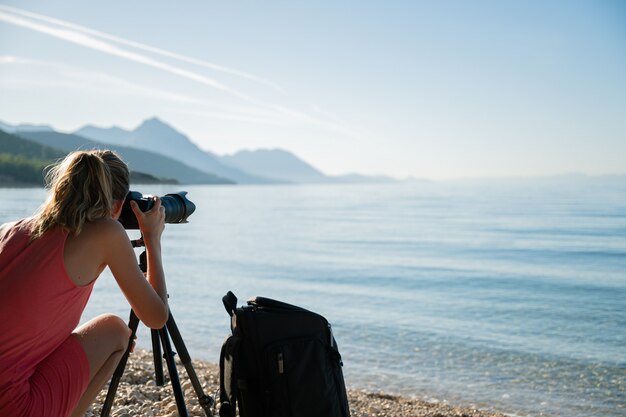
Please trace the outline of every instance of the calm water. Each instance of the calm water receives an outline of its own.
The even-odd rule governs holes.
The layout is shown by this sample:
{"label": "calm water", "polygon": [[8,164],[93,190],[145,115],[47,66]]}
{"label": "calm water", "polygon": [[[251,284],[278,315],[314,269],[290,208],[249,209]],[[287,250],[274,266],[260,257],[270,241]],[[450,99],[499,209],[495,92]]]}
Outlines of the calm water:
{"label": "calm water", "polygon": [[[332,323],[344,358],[346,381],[351,388],[364,388],[499,410],[517,415],[582,416],[626,416],[626,184],[597,181],[563,186],[522,183],[411,184],[376,186],[139,187],[141,191],[159,194],[186,189],[198,208],[188,225],[167,225],[163,244],[171,307],[192,357],[217,362],[222,341],[229,332],[229,321],[220,299],[230,289],[243,300],[258,294],[301,305],[325,315]],[[1,189],[0,223],[30,215],[44,199],[43,189]],[[127,318],[128,307],[110,275],[105,273],[98,281],[84,318],[110,310]],[[139,346],[150,348],[149,335],[140,333]]]}

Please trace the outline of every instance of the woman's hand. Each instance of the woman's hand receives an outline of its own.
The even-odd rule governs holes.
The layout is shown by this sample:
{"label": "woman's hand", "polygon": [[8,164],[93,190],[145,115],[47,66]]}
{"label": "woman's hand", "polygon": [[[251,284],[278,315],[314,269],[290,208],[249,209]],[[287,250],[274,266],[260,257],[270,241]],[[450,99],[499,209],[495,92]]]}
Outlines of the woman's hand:
{"label": "woman's hand", "polygon": [[143,213],[135,201],[131,201],[131,207],[137,218],[145,246],[147,270],[146,275],[147,281],[154,291],[152,294],[160,297],[160,303],[147,308],[145,288],[134,289],[126,282],[118,282],[131,304],[135,313],[139,310],[135,307],[143,308],[144,316],[136,314],[145,324],[152,328],[160,328],[164,326],[168,316],[167,291],[162,263],[160,238],[165,226],[165,210],[158,197],[153,197],[154,201],[153,208]]}
{"label": "woman's hand", "polygon": [[153,197],[154,203],[153,207],[149,210],[143,213],[136,202],[131,200],[130,205],[138,221],[138,225],[145,240],[151,240],[160,241],[160,238],[165,226],[165,209],[161,204],[159,197]]}

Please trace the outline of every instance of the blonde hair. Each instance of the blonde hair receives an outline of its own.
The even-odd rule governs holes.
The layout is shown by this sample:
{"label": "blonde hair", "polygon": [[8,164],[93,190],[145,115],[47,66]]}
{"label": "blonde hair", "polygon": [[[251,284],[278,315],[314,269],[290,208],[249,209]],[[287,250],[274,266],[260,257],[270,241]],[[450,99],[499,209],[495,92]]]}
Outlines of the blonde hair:
{"label": "blonde hair", "polygon": [[80,233],[85,222],[107,217],[111,215],[113,210],[113,201],[125,199],[129,186],[129,174],[128,167],[117,154],[109,150],[74,151],[50,169],[46,175],[46,186],[49,190],[49,197],[34,218],[32,229],[31,240],[37,239],[52,228],[61,227],[76,235]]}

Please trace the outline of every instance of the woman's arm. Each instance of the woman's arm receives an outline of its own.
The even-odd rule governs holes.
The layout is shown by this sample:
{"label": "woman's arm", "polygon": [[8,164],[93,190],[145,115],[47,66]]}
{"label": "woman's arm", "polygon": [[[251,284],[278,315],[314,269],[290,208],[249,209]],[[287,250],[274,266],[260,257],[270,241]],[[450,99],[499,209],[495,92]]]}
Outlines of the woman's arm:
{"label": "woman's arm", "polygon": [[106,240],[105,247],[105,262],[109,267],[120,287],[138,318],[148,327],[156,329],[163,327],[167,321],[169,313],[167,301],[167,291],[161,257],[161,235],[164,229],[164,208],[160,205],[160,201],[157,197],[152,209],[144,213],[131,201],[131,206],[137,217],[146,248],[147,260],[147,273],[145,278],[138,266],[132,246],[124,229],[120,223],[116,221],[108,223],[107,232],[103,234]]}

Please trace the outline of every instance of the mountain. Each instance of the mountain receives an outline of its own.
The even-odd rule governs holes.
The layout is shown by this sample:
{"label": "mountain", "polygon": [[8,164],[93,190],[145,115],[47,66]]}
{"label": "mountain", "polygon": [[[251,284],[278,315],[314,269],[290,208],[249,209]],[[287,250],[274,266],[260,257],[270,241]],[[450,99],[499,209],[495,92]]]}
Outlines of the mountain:
{"label": "mountain", "polygon": [[277,149],[260,149],[255,151],[246,150],[240,151],[232,155],[226,155],[221,157],[221,161],[229,165],[258,176],[277,179],[288,182],[303,183],[323,183],[328,182],[328,177],[324,174],[312,166],[288,151]]}
{"label": "mountain", "polygon": [[53,131],[53,128],[47,125],[26,124],[12,125],[4,123],[0,121],[0,130],[4,131],[4,132],[13,134],[22,132],[27,131]]}
{"label": "mountain", "polygon": [[160,179],[152,175],[135,171],[130,171],[130,176],[129,181],[131,185],[158,184],[179,184],[178,180],[170,179]]}
{"label": "mountain", "polygon": [[[244,150],[231,155],[220,156],[211,152],[202,150],[186,136],[158,118],[150,118],[133,130],[127,130],[117,127],[104,128],[91,125],[87,125],[73,133],[74,138],[65,137],[64,141],[75,142],[72,146],[79,146],[87,138],[98,143],[98,147],[123,147],[126,154],[132,149],[148,151],[163,156],[210,175],[214,175],[244,184],[293,183],[323,183],[336,184],[359,183],[383,183],[396,182],[395,179],[382,176],[366,176],[358,174],[352,174],[340,176],[328,176],[289,151],[277,149]],[[181,182],[194,182],[198,180],[189,177],[181,178],[174,174]],[[151,171],[145,171],[154,175],[160,175]],[[76,137],[82,138],[76,142]]]}
{"label": "mountain", "polygon": [[128,144],[128,140],[132,132],[118,127],[104,128],[99,128],[91,125],[87,125],[73,133],[73,134],[101,142],[125,146]]}
{"label": "mountain", "polygon": [[11,125],[5,123],[1,121],[0,122],[0,130],[1,130],[6,133],[12,133],[15,131],[15,127]]}
{"label": "mountain", "polygon": [[[42,185],[45,168],[66,156],[67,152],[26,139],[18,135],[8,133],[0,129],[0,183],[4,186]],[[175,184],[179,182],[172,179],[161,179],[149,174],[130,170],[130,184]]]}
{"label": "mountain", "polygon": [[0,130],[0,185],[12,187],[17,186],[42,186],[44,182],[44,175],[45,167],[49,165],[56,160],[64,156],[64,152],[27,140],[13,134]]}
{"label": "mountain", "polygon": [[282,180],[288,182],[311,184],[348,184],[371,183],[386,183],[397,182],[393,178],[382,176],[368,176],[357,174],[351,174],[339,176],[328,176],[288,151],[277,149],[262,149],[252,151],[248,150],[240,151],[232,155],[226,155],[221,158],[223,162],[255,175]]}
{"label": "mountain", "polygon": [[118,128],[100,128],[89,125],[82,128],[75,132],[89,138],[108,143],[152,151],[178,160],[189,166],[208,173],[231,179],[238,183],[253,184],[274,183],[278,181],[252,175],[234,167],[223,164],[217,155],[200,149],[186,136],[157,118],[152,118],[145,121],[133,131],[128,131]]}
{"label": "mountain", "polygon": [[80,149],[110,149],[120,154],[131,170],[146,173],[160,178],[173,179],[186,184],[228,184],[234,181],[207,173],[186,165],[179,161],[160,154],[129,147],[93,141],[77,135],[54,132],[21,132],[20,136],[35,142],[68,152]]}
{"label": "mountain", "polygon": [[0,153],[18,156],[28,159],[33,159],[45,161],[51,161],[59,159],[65,156],[67,153],[58,149],[25,139],[17,135],[8,133],[2,129],[0,132]]}

